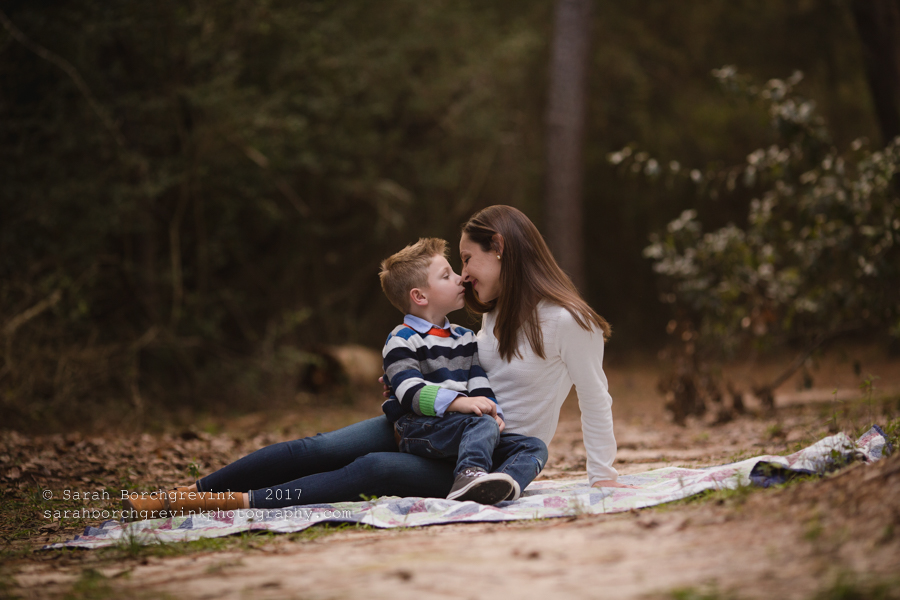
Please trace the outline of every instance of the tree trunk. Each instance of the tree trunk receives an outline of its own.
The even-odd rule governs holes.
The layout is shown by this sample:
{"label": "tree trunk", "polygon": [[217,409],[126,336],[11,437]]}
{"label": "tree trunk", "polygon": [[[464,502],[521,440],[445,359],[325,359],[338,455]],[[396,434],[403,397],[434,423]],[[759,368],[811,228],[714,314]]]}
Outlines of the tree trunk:
{"label": "tree trunk", "polygon": [[587,98],[586,85],[590,43],[592,0],[557,0],[555,10],[555,23],[553,36],[547,120],[545,216],[549,244],[557,260],[579,289],[584,290],[582,200],[583,160],[583,144]]}
{"label": "tree trunk", "polygon": [[139,209],[140,226],[137,233],[138,283],[141,295],[141,300],[153,324],[158,324],[161,318],[162,310],[159,286],[159,275],[158,254],[159,250],[158,239],[159,234],[155,216],[151,204],[154,200],[146,197]]}
{"label": "tree trunk", "polygon": [[850,5],[862,46],[864,63],[873,101],[880,127],[883,146],[889,143],[900,134],[900,2],[896,0],[853,0]]}

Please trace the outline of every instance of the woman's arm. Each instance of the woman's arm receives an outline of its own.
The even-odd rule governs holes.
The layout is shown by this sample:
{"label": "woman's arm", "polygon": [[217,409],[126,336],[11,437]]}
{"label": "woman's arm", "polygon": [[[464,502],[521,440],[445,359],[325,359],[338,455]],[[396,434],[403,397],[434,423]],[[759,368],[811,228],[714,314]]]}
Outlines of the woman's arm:
{"label": "woman's arm", "polygon": [[583,440],[587,456],[587,469],[591,486],[621,487],[616,483],[617,473],[613,466],[616,450],[611,407],[612,399],[608,391],[608,382],[602,367],[604,348],[602,331],[587,332],[581,327],[567,310],[563,310],[558,322],[557,341],[560,355],[577,390],[582,417]]}

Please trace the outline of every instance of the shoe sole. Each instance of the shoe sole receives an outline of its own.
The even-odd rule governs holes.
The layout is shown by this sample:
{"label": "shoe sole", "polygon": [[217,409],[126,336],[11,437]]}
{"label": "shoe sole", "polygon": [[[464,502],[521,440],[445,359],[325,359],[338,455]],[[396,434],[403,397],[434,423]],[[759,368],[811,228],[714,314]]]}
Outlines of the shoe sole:
{"label": "shoe sole", "polygon": [[514,501],[519,499],[521,495],[521,491],[518,483],[513,479],[513,488],[510,492],[508,496],[503,501]]}
{"label": "shoe sole", "polygon": [[508,497],[515,492],[515,482],[509,478],[491,477],[490,475],[478,479],[470,483],[466,486],[448,495],[447,499],[459,501],[473,501],[482,504],[492,505],[503,501]]}

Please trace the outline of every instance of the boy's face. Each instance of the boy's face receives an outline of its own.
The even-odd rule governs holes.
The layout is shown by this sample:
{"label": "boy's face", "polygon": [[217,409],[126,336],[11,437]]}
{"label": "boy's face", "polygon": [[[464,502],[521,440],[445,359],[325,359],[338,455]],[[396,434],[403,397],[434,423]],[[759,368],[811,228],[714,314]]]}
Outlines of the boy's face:
{"label": "boy's face", "polygon": [[427,299],[429,308],[436,313],[441,313],[445,315],[464,306],[464,288],[462,284],[462,278],[453,271],[446,258],[442,256],[434,256],[428,271],[427,282],[427,288],[421,291]]}

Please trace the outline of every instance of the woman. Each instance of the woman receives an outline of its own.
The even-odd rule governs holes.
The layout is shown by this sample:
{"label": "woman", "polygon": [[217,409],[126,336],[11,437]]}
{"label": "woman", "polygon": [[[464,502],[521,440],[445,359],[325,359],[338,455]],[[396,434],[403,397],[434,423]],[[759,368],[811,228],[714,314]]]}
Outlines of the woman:
{"label": "woman", "polygon": [[616,449],[607,380],[602,368],[604,342],[610,331],[608,323],[590,308],[555,261],[537,229],[523,213],[509,206],[491,206],[474,215],[464,227],[460,242],[463,280],[468,283],[467,307],[484,317],[477,337],[479,357],[504,412],[507,431],[537,437],[549,444],[557,428],[560,409],[573,384],[578,392],[589,480],[593,486],[620,487],[613,465]]}
{"label": "woman", "polygon": [[[533,436],[548,444],[557,427],[560,409],[573,383],[578,391],[590,483],[596,487],[620,487],[613,464],[616,452],[610,398],[602,365],[604,342],[610,326],[587,305],[553,258],[538,230],[522,212],[509,206],[491,206],[477,213],[463,226],[460,247],[468,308],[484,318],[477,340],[480,359],[505,414],[505,432]],[[169,501],[126,501],[126,510],[203,510],[247,508],[276,508],[293,505],[359,500],[360,495],[445,497],[453,482],[453,464],[399,452],[389,420],[379,416],[336,431],[265,447],[172,494]],[[494,456],[494,472],[502,472],[521,456],[506,456],[501,446]],[[546,446],[540,445],[529,452],[537,464],[535,476],[546,462]],[[192,494],[188,492],[230,492],[226,494]],[[229,490],[254,490],[235,494]]]}

